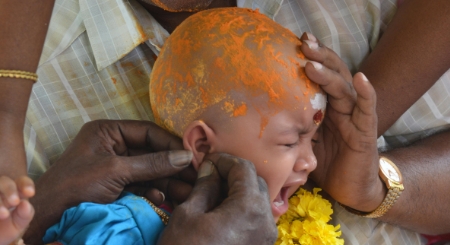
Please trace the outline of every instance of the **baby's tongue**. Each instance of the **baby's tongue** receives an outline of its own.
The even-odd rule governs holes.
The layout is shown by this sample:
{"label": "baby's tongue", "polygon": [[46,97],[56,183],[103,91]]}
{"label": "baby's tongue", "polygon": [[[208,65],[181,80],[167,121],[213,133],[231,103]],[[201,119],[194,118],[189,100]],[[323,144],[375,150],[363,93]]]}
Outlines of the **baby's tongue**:
{"label": "baby's tongue", "polygon": [[280,206],[284,205],[284,201],[282,197],[281,196],[281,191],[277,196],[273,202],[276,207],[280,207]]}

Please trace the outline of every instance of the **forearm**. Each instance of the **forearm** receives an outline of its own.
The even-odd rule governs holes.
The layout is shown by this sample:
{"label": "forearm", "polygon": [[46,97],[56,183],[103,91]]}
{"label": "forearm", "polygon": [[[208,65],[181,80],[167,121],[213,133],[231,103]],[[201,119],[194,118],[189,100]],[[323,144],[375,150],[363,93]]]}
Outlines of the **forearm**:
{"label": "forearm", "polygon": [[[377,93],[378,135],[382,134],[414,103],[450,68],[450,50],[447,46],[450,42],[450,2],[446,0],[427,1],[423,0],[407,0],[399,9],[396,15],[374,50],[361,66],[360,70],[365,73],[373,85]],[[448,146],[450,138],[450,132],[445,132],[428,138],[408,147],[396,149],[384,154],[398,165],[404,177],[405,190],[393,207],[381,220],[426,234],[450,233],[450,217],[446,210],[450,201],[446,194],[450,183],[450,152]]]}
{"label": "forearm", "polygon": [[43,244],[42,238],[44,237],[46,230],[55,224],[59,222],[65,209],[70,208],[63,205],[51,205],[57,201],[51,202],[47,200],[58,199],[58,196],[47,195],[47,193],[53,193],[53,191],[39,189],[39,182],[38,180],[36,192],[38,194],[30,200],[31,203],[35,209],[35,215],[23,237],[26,244]]}
{"label": "forearm", "polygon": [[[42,50],[54,3],[54,0],[34,0],[24,1],[0,0],[0,15],[2,18],[0,25],[0,51],[0,69],[5,70],[19,70],[31,72],[36,72],[39,60]],[[25,79],[8,78],[0,77],[0,83],[2,87],[0,91],[0,113],[7,116],[18,123],[23,127],[24,119],[29,97],[33,83],[33,81]]]}
{"label": "forearm", "polygon": [[23,138],[23,131],[26,113],[32,85],[32,81],[28,81],[19,79],[7,78],[0,78],[0,83],[1,87],[0,92],[0,138],[4,140],[0,140],[0,174],[9,176],[14,179],[22,175],[26,175],[26,159]]}
{"label": "forearm", "polygon": [[[0,0],[0,14],[1,18],[0,27],[0,65],[0,69],[5,70],[18,70],[32,72],[36,72],[47,30],[52,10],[54,4],[54,0],[38,0],[22,1]],[[25,164],[20,164],[25,162],[25,156],[23,140],[23,130],[26,112],[31,91],[33,84],[32,80],[13,78],[0,77],[0,137],[8,140],[3,140],[0,144],[0,173],[5,174],[14,178],[20,175],[26,174],[26,168]]]}
{"label": "forearm", "polygon": [[450,50],[448,46],[450,40],[450,1],[446,0],[408,0],[401,6],[373,51],[359,69],[369,78],[377,93],[378,135],[382,134],[415,102],[450,68]]}
{"label": "forearm", "polygon": [[450,141],[450,130],[427,138],[408,147],[403,148],[399,148],[383,154],[394,161],[397,165],[402,173],[404,178],[404,185],[405,189],[393,207],[380,220],[391,223],[425,234],[441,234],[450,232],[450,216],[448,210],[450,202],[450,197],[448,191],[450,184],[450,150],[448,142]]}
{"label": "forearm", "polygon": [[32,0],[24,1],[0,0],[0,15],[2,19],[0,26],[0,50],[2,55],[0,57],[0,69],[18,69],[26,71],[35,72],[38,65],[50,19],[51,14],[55,0]]}
{"label": "forearm", "polygon": [[0,142],[0,175],[5,175],[13,179],[26,174],[27,173],[26,166],[26,160],[23,137],[23,124],[18,123],[14,118],[11,118],[0,113],[0,138],[2,139]]}

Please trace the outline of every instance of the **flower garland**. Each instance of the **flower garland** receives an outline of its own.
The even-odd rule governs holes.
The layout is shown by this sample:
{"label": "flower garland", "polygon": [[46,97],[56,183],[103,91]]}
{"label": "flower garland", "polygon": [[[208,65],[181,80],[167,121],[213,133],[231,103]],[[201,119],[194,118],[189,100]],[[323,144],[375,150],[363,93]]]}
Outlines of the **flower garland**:
{"label": "flower garland", "polygon": [[341,237],[340,225],[335,226],[327,224],[331,219],[331,215],[333,212],[330,202],[317,193],[322,190],[319,188],[314,188],[313,193],[301,188],[289,199],[289,208],[287,212],[281,216],[277,224],[278,232],[278,238],[275,245],[290,245],[294,244],[311,245],[344,245],[344,240],[338,237]]}

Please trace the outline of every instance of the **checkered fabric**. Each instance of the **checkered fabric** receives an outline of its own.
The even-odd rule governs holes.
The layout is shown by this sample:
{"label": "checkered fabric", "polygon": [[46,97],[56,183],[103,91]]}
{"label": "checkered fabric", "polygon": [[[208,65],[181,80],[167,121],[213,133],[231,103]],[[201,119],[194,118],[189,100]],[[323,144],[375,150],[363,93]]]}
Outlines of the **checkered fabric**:
{"label": "checkered fabric", "polygon": [[[43,52],[38,70],[39,80],[34,86],[30,100],[24,132],[29,175],[36,180],[61,154],[75,136],[83,124],[89,121],[99,119],[125,119],[154,120],[149,103],[148,84],[154,61],[168,34],[150,14],[135,0],[56,0],[55,6]],[[238,6],[258,9],[298,35],[305,31],[311,32],[325,44],[339,54],[353,72],[376,44],[379,37],[395,13],[395,0],[237,0]],[[450,111],[446,105],[450,105],[450,74],[448,71],[421,99],[408,110],[386,134],[382,144],[395,146],[431,133],[448,125],[450,118]],[[423,240],[416,234],[375,220],[365,219],[352,215],[336,206],[335,220],[341,224],[346,244],[422,244]]]}

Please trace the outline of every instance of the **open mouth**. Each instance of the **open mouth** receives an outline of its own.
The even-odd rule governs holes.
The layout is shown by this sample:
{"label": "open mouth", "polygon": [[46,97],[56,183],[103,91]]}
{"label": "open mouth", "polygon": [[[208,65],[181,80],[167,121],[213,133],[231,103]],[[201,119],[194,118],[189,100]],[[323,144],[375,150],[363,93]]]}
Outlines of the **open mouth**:
{"label": "open mouth", "polygon": [[288,193],[289,187],[283,187],[272,203],[272,212],[274,216],[274,217],[278,217],[285,213],[288,209],[289,204],[288,203]]}

